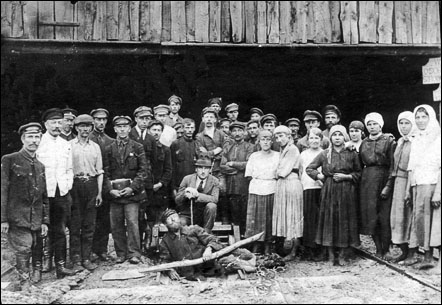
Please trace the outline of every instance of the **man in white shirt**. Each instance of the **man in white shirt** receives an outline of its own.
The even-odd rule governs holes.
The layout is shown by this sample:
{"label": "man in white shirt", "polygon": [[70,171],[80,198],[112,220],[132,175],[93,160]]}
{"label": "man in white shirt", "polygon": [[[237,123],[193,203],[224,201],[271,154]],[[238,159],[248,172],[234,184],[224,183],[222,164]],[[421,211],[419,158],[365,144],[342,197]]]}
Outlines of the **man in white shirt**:
{"label": "man in white shirt", "polygon": [[155,119],[163,123],[164,125],[164,129],[161,135],[160,139],[160,143],[168,147],[177,139],[177,135],[175,129],[166,124],[169,117],[170,111],[170,107],[167,105],[162,104],[155,107],[154,106],[154,111]]}
{"label": "man in white shirt", "polygon": [[65,232],[67,223],[70,221],[72,200],[70,193],[73,183],[73,177],[72,154],[70,143],[60,137],[63,115],[62,111],[57,108],[51,108],[44,113],[42,119],[45,125],[47,131],[43,134],[41,142],[36,154],[39,161],[43,163],[45,167],[46,183],[50,206],[50,227],[51,241],[55,256],[57,278],[61,278],[67,275],[73,275],[76,271],[65,268],[66,256],[66,237]]}

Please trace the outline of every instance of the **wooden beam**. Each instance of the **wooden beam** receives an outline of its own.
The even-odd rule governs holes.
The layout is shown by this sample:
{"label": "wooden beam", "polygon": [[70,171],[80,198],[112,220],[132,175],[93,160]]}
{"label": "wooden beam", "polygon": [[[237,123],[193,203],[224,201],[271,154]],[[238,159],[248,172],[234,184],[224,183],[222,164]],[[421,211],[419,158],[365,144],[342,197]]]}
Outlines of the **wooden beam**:
{"label": "wooden beam", "polygon": [[221,40],[221,1],[209,1],[209,41],[212,42],[220,42]]}
{"label": "wooden beam", "polygon": [[171,1],[171,40],[174,42],[187,42],[186,35],[186,24],[185,5],[185,1]]}
{"label": "wooden beam", "polygon": [[185,5],[186,23],[186,38],[187,42],[195,42],[195,1],[185,1]]}
{"label": "wooden beam", "polygon": [[379,1],[379,23],[378,27],[379,39],[379,43],[391,44],[393,41],[393,4],[394,1]]}
{"label": "wooden beam", "polygon": [[[28,1],[24,3],[23,8],[24,30],[24,38],[31,39],[37,39],[38,37],[38,2],[36,1]],[[7,1],[3,1],[2,4],[2,17],[3,15],[3,4]],[[2,30],[3,28],[3,23],[2,25]],[[3,21],[3,16],[2,19]]]}
{"label": "wooden beam", "polygon": [[195,4],[195,40],[198,42],[209,42],[209,5],[208,1],[196,1]]}

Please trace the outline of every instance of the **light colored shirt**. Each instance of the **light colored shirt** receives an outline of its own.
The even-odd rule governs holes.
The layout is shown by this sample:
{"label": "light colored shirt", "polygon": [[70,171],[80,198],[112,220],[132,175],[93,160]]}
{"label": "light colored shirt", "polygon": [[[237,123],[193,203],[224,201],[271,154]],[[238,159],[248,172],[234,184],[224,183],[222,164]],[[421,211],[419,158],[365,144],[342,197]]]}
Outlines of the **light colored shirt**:
{"label": "light colored shirt", "polygon": [[101,151],[99,145],[88,139],[84,144],[80,143],[79,139],[76,138],[70,141],[72,147],[73,163],[73,170],[74,176],[97,176],[104,173],[103,169],[103,165]]}
{"label": "light colored shirt", "polygon": [[42,137],[39,147],[36,153],[38,161],[44,164],[45,168],[46,182],[48,197],[55,197],[57,184],[61,195],[62,196],[66,195],[72,187],[73,181],[73,176],[72,155],[71,144],[60,137],[52,137],[47,131]]}
{"label": "light colored shirt", "polygon": [[436,184],[438,180],[438,176],[441,169],[441,139],[440,135],[435,138],[417,135],[413,141],[412,140],[410,157],[408,169],[412,171],[411,180],[411,186],[420,185]]}
{"label": "light colored shirt", "polygon": [[164,146],[170,147],[173,141],[175,141],[177,138],[176,130],[173,128],[167,125],[164,125],[164,129],[159,140],[161,144],[166,145]]}
{"label": "light colored shirt", "polygon": [[[300,169],[299,167],[301,177],[301,181],[304,190],[309,189],[321,189],[323,184],[320,180],[314,180],[307,174],[305,170],[308,166],[314,159],[319,154],[324,150],[320,149],[316,150],[308,149],[304,151],[303,151],[300,156]],[[321,173],[321,168],[320,166],[317,170]]]}
{"label": "light colored shirt", "polygon": [[277,179],[276,171],[278,166],[280,153],[271,150],[270,153],[259,151],[251,154],[246,166],[245,175],[247,177],[252,177],[249,186],[249,194],[262,195],[262,196],[267,195],[274,194],[276,189],[276,185]]}

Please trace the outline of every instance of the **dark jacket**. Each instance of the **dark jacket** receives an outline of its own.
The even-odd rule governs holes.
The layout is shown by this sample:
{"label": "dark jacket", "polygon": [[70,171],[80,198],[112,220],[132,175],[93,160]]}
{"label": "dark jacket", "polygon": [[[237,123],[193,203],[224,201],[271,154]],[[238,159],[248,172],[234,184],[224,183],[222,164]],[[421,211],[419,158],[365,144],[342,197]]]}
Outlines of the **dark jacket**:
{"label": "dark jacket", "polygon": [[[41,230],[41,224],[49,224],[49,203],[46,188],[46,182],[44,165],[35,158],[33,158],[23,149],[17,152],[3,156],[1,162],[1,222],[7,222],[12,226],[28,228],[31,230]],[[32,168],[34,164],[34,171]]]}
{"label": "dark jacket", "polygon": [[172,168],[171,153],[170,148],[164,145],[159,142],[156,142],[156,148],[157,146],[156,155],[156,159],[153,165],[153,170],[154,184],[161,182],[163,186],[161,189],[166,190],[170,183],[172,176]]}
{"label": "dark jacket", "polygon": [[153,179],[153,174],[152,172],[153,164],[155,164],[157,151],[156,142],[155,138],[147,132],[144,141],[141,136],[135,128],[132,128],[129,134],[130,138],[143,145],[147,162],[147,175],[146,179],[145,184],[146,189],[152,189],[154,184]]}
{"label": "dark jacket", "polygon": [[104,160],[104,157],[105,147],[111,144],[115,139],[114,139],[107,135],[108,134],[98,132],[96,129],[94,129],[89,136],[89,139],[96,143],[100,146],[101,151],[103,160]]}
{"label": "dark jacket", "polygon": [[198,155],[197,152],[198,148],[194,139],[189,139],[184,136],[183,137],[173,142],[170,148],[171,152],[173,172],[172,179],[172,188],[178,189],[181,182],[184,177],[190,174],[195,173],[195,165],[194,165]]}
{"label": "dark jacket", "polygon": [[[207,178],[206,177],[207,181],[204,186],[204,190],[195,201],[195,203],[201,203],[206,204],[211,202],[217,204],[219,197],[219,179],[211,175],[210,174]],[[184,177],[180,185],[175,201],[178,206],[181,206],[189,202],[185,195],[185,189],[188,187],[197,188],[197,174],[193,174]]]}

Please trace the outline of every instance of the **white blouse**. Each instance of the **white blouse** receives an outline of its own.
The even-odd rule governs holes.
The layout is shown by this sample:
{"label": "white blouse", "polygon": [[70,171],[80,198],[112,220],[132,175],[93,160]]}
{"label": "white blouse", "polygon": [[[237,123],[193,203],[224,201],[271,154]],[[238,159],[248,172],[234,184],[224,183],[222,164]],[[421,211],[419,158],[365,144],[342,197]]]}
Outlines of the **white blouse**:
{"label": "white blouse", "polygon": [[249,185],[249,194],[262,195],[262,196],[267,195],[274,194],[276,189],[276,182],[277,176],[276,171],[278,166],[280,153],[272,150],[270,153],[268,153],[261,151],[256,152],[251,155],[247,163],[245,173],[245,177],[253,177]]}

